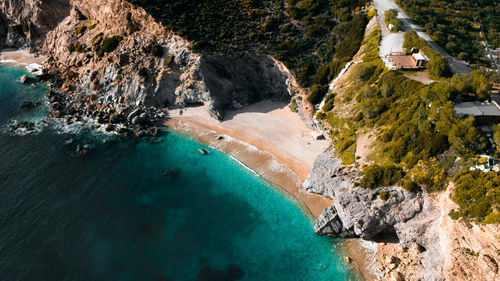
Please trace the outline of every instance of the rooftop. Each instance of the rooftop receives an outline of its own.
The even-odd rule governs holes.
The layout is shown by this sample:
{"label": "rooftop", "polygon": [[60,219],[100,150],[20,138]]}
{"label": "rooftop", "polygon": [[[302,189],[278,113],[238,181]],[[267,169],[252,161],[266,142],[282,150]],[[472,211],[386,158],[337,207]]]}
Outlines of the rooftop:
{"label": "rooftop", "polygon": [[421,67],[417,67],[415,61],[413,60],[411,55],[389,55],[390,58],[393,63],[393,65],[400,69],[418,69]]}
{"label": "rooftop", "polygon": [[455,104],[454,109],[457,116],[500,116],[500,110],[492,103],[479,102],[475,101],[476,102],[466,102]]}
{"label": "rooftop", "polygon": [[413,55],[413,56],[416,60],[420,60],[429,61],[429,59],[424,55],[420,53],[415,53],[411,55]]}

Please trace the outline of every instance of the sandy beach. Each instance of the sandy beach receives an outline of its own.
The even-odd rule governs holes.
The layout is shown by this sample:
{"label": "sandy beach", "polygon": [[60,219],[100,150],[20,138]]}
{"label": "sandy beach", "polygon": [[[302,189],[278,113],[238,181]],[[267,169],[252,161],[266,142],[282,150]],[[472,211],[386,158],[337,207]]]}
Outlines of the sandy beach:
{"label": "sandy beach", "polygon": [[165,124],[177,131],[191,136],[198,140],[222,151],[234,157],[266,180],[292,196],[309,213],[316,219],[324,209],[334,202],[320,195],[306,193],[302,187],[302,183],[310,172],[316,157],[329,147],[329,140],[315,140],[311,135],[314,131],[308,128],[296,113],[291,112],[287,104],[270,101],[263,101],[238,110],[227,112],[225,119],[221,122],[210,117],[204,107],[197,107],[184,109],[181,114],[179,110],[170,111],[170,118]]}
{"label": "sandy beach", "polygon": [[0,52],[0,64],[5,64],[11,66],[20,66],[24,67],[31,73],[35,75],[42,75],[42,65],[46,62],[46,57],[33,54],[31,54],[26,50],[14,50],[6,49],[1,51]]}

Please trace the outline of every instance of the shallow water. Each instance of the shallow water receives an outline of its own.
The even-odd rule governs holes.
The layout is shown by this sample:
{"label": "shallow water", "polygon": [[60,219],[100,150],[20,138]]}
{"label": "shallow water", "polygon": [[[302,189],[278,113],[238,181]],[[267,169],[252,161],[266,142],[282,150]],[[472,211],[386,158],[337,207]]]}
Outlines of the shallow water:
{"label": "shallow water", "polygon": [[[42,107],[29,111],[18,109],[22,101],[43,101],[43,88],[22,85],[16,82],[24,71],[0,66],[0,275],[2,280],[346,280],[355,278],[334,249],[335,240],[317,236],[312,232],[312,223],[294,203],[226,155],[173,132],[166,132],[159,144],[151,144],[145,140],[128,140],[85,132],[73,135],[55,129],[47,119],[47,110]],[[37,121],[44,124],[38,133],[21,136],[8,133],[5,129],[13,119]],[[91,144],[94,148],[86,157],[74,153],[76,144]],[[200,148],[210,149],[211,155],[201,155],[196,151]],[[164,176],[166,168],[172,170],[172,175]],[[70,138],[75,140],[69,145],[63,143]]]}

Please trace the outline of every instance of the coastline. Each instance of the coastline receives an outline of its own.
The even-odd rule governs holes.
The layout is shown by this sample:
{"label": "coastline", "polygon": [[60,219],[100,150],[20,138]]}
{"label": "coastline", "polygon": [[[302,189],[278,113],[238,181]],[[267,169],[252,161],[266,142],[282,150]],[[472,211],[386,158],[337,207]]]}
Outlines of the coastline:
{"label": "coastline", "polygon": [[[325,208],[331,205],[333,201],[323,196],[309,193],[303,190],[302,183],[310,172],[315,159],[320,154],[328,147],[329,142],[325,140],[314,140],[310,134],[312,130],[306,127],[297,114],[290,111],[286,104],[269,101],[263,101],[244,109],[229,112],[225,121],[220,122],[210,117],[203,107],[183,109],[182,116],[178,110],[170,110],[170,117],[164,124],[175,131],[189,136],[200,142],[215,148],[233,157],[268,182],[293,198],[304,211],[312,218],[317,218]],[[300,146],[306,142],[305,149],[300,150]],[[279,138],[287,140],[281,143]],[[253,112],[257,110],[262,112]]]}
{"label": "coastline", "polygon": [[[302,184],[310,172],[316,157],[329,147],[330,142],[326,140],[315,140],[311,134],[313,131],[300,118],[298,114],[291,112],[287,104],[269,101],[263,101],[242,109],[228,112],[225,121],[220,122],[210,117],[203,107],[184,109],[182,114],[177,110],[169,111],[170,119],[163,124],[175,131],[188,136],[223,152],[236,160],[293,200],[311,220],[316,219],[322,212],[326,208],[333,204],[332,200],[320,195],[308,193],[303,190]],[[0,64],[15,67],[24,67],[29,72],[35,75],[41,74],[46,57],[36,56],[25,50],[1,50],[0,55]],[[347,255],[353,260],[347,263],[357,275],[366,280],[373,280],[369,276],[369,270],[366,266],[366,255],[363,247],[357,239],[350,239],[339,245],[341,250],[338,254]],[[251,131],[257,126],[264,126],[263,130]],[[257,119],[256,123],[248,124],[249,118]],[[284,137],[280,140],[275,138]]]}
{"label": "coastline", "polygon": [[37,75],[42,75],[43,64],[47,61],[46,57],[37,55],[29,53],[28,50],[6,49],[2,49],[4,50],[0,50],[0,64],[4,64],[4,65],[16,67],[17,66],[25,67],[30,74]]}
{"label": "coastline", "polygon": [[[301,185],[310,172],[314,161],[329,145],[329,140],[315,141],[307,134],[313,130],[307,128],[296,113],[291,112],[287,105],[279,107],[263,114],[260,118],[267,122],[267,126],[281,125],[272,118],[278,116],[286,123],[297,123],[295,129],[292,133],[303,130],[299,135],[298,139],[310,139],[311,146],[318,145],[318,150],[309,151],[309,155],[313,160],[295,155],[288,155],[291,144],[280,146],[273,146],[272,141],[267,140],[280,132],[267,129],[267,134],[251,134],[252,124],[247,124],[248,119],[240,116],[240,120],[232,121],[238,114],[249,115],[248,117],[254,117],[260,113],[251,111],[252,109],[265,108],[271,105],[278,106],[276,102],[265,101],[252,105],[245,110],[233,111],[228,113],[229,118],[221,122],[210,117],[203,107],[183,109],[182,116],[177,109],[170,111],[170,118],[164,124],[172,130],[191,137],[197,141],[219,150],[232,157],[276,188],[291,197],[303,211],[306,215],[315,220],[322,212],[326,208],[333,204],[334,201],[323,196],[306,192]],[[346,263],[361,280],[376,280],[376,269],[375,252],[364,245],[360,239],[346,239],[338,245],[339,254],[345,257]],[[286,161],[287,157],[295,157],[294,162]],[[298,161],[302,166],[297,166]]]}

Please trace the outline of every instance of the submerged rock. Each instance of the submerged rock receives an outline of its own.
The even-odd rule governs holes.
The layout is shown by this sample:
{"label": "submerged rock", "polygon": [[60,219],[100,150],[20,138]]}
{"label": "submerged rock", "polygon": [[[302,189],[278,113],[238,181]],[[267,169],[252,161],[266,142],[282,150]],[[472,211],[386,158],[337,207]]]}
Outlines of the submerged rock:
{"label": "submerged rock", "polygon": [[205,149],[199,149],[198,152],[203,155],[207,155],[211,153],[207,150]]}
{"label": "submerged rock", "polygon": [[36,79],[30,77],[27,74],[23,75],[20,79],[20,83],[25,84],[31,84],[36,83]]}
{"label": "submerged rock", "polygon": [[27,110],[32,109],[36,107],[41,105],[41,103],[40,102],[36,102],[26,101],[27,102],[23,102],[20,106],[21,109],[25,109]]}

